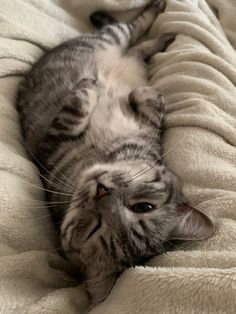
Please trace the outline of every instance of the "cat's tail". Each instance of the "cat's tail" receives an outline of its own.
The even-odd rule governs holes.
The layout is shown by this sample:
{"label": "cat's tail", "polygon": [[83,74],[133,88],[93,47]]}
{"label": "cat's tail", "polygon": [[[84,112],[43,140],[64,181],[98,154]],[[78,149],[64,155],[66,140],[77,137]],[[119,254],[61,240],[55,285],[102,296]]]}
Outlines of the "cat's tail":
{"label": "cat's tail", "polygon": [[100,29],[105,26],[109,24],[112,24],[117,23],[117,20],[113,17],[107,13],[105,12],[100,11],[96,11],[90,15],[90,20],[93,25],[97,28]]}

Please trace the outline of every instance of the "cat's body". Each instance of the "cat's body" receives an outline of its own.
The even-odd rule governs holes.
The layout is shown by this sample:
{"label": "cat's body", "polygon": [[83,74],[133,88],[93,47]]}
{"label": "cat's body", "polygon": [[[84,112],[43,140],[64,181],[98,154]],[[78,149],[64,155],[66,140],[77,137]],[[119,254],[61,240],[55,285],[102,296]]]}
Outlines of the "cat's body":
{"label": "cat's body", "polygon": [[[134,45],[137,40],[150,26],[158,13],[164,9],[164,1],[156,1],[132,24],[115,23],[105,27],[98,34],[82,36],[58,47],[41,59],[29,74],[20,91],[17,104],[22,123],[26,147],[30,153],[37,157],[53,214],[57,221],[62,245],[66,257],[84,273],[85,282],[93,304],[100,302],[108,293],[118,274],[128,267],[138,264],[145,259],[162,252],[164,243],[173,238],[203,238],[211,233],[213,229],[210,220],[200,212],[187,207],[177,210],[182,201],[180,187],[177,178],[164,165],[161,157],[160,130],[163,119],[163,98],[156,88],[148,87],[146,66],[143,60],[165,46],[164,37],[161,41],[151,40],[137,46]],[[165,39],[172,39],[169,35]]]}

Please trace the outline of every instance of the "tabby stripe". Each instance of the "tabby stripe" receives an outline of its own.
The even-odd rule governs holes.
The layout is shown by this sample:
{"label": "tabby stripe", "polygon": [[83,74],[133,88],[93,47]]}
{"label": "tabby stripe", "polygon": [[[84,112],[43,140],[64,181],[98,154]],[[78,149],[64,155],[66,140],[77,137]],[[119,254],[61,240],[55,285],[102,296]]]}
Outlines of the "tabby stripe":
{"label": "tabby stripe", "polygon": [[68,126],[61,123],[58,118],[56,119],[55,119],[52,125],[53,128],[58,130],[61,131],[67,131],[69,130]]}
{"label": "tabby stripe", "polygon": [[99,240],[100,238],[100,242],[103,248],[106,253],[108,252],[108,246],[103,236],[100,236]]}
{"label": "tabby stripe", "polygon": [[116,26],[128,39],[128,35],[130,34],[126,33],[128,32],[126,31],[130,29],[126,27],[126,24],[117,23]]}
{"label": "tabby stripe", "polygon": [[119,44],[121,43],[120,40],[119,36],[115,31],[115,24],[114,26],[110,26],[106,27],[106,31],[108,34],[108,35],[112,36],[112,37],[115,41],[118,45]]}
{"label": "tabby stripe", "polygon": [[65,54],[65,52],[77,51],[81,48],[79,47],[93,48],[92,41],[92,36],[84,36],[83,38],[79,38],[77,41],[73,42],[71,41],[67,42],[64,44],[55,49],[56,52],[57,50],[58,55],[63,57]]}
{"label": "tabby stripe", "polygon": [[[57,151],[63,144],[68,143],[79,141],[83,138],[84,134],[83,134],[84,132],[79,133],[81,134],[75,135],[64,135],[63,133],[61,134],[55,135],[51,134],[47,136],[42,146],[42,148],[47,148],[48,152],[47,150],[48,155],[51,155],[57,152]],[[60,158],[53,163],[55,164],[59,162]]]}
{"label": "tabby stripe", "polygon": [[146,224],[143,220],[139,220],[138,222],[140,226],[144,232],[145,233],[147,233],[149,230]]}
{"label": "tabby stripe", "polygon": [[110,242],[110,246],[111,252],[110,250],[111,254],[111,255],[115,261],[117,258],[117,252],[115,244],[113,239],[111,237]]}
{"label": "tabby stripe", "polygon": [[72,246],[73,236],[74,231],[78,228],[77,227],[76,225],[71,231],[71,236],[68,242],[68,246],[72,249],[71,250],[78,252],[77,251],[79,252],[80,251],[76,249]]}
{"label": "tabby stripe", "polygon": [[69,223],[68,224],[61,233],[61,238],[65,238],[68,230],[70,226],[72,226],[74,223],[74,221],[72,221]]}
{"label": "tabby stripe", "polygon": [[147,150],[147,149],[144,145],[135,143],[125,143],[110,153],[109,152],[108,159],[112,160],[117,159],[119,154],[124,154],[125,156],[125,160],[135,160],[140,159],[141,156],[143,160],[150,160],[151,162],[155,162],[156,164],[160,164],[162,160],[159,160],[159,155],[155,154],[153,150]]}
{"label": "tabby stripe", "polygon": [[75,173],[73,168],[78,165],[78,159],[77,161],[78,156],[76,155],[74,155],[71,157],[63,163],[63,165],[58,164],[57,169],[57,171],[61,173],[67,177],[69,182],[70,181],[73,182],[71,179],[72,176],[76,174]]}
{"label": "tabby stripe", "polygon": [[133,228],[131,230],[131,231],[134,236],[139,240],[142,241],[143,239],[143,237],[140,233],[136,232],[138,231]]}
{"label": "tabby stripe", "polygon": [[71,126],[77,126],[75,125],[79,126],[79,122],[77,117],[77,119],[74,118],[73,120],[73,116],[71,119],[67,117],[62,117],[62,121],[63,125],[69,126],[73,125]]}
{"label": "tabby stripe", "polygon": [[85,41],[79,41],[79,49],[81,47],[85,48],[84,47],[91,49],[95,48],[94,47],[92,44]]}
{"label": "tabby stripe", "polygon": [[77,117],[82,117],[85,115],[78,109],[73,108],[75,107],[68,106],[64,106],[63,108],[63,112],[70,114]]}
{"label": "tabby stripe", "polygon": [[172,183],[170,183],[170,185],[168,187],[168,194],[169,192],[167,199],[166,198],[165,204],[166,204],[170,203],[173,198],[175,197],[175,193],[173,192],[175,192],[174,187]]}
{"label": "tabby stripe", "polygon": [[101,217],[99,217],[97,221],[97,224],[95,226],[90,232],[86,238],[87,241],[95,232],[96,234],[96,231],[100,229],[102,224]]}
{"label": "tabby stripe", "polygon": [[130,153],[134,153],[134,151],[139,149],[142,150],[144,149],[144,146],[139,145],[141,144],[133,143],[124,143],[115,150],[109,153],[108,158],[111,159],[115,159],[117,156],[118,155],[122,153],[126,153],[128,149],[129,150],[134,150]]}
{"label": "tabby stripe", "polygon": [[[67,142],[78,141],[83,140],[85,131],[79,135],[75,137],[68,136],[68,141],[66,136],[64,136],[64,140],[62,139],[59,143],[57,149],[58,150],[54,152],[55,154],[51,156],[51,158],[48,162],[58,166],[62,163],[63,159],[66,159],[68,154],[69,155],[71,154],[71,150],[61,149],[64,147],[60,147],[65,143]],[[73,158],[78,157],[78,150],[76,145],[74,148],[73,146],[73,155],[72,153]],[[59,145],[60,143],[61,145],[61,146]],[[59,149],[59,153],[58,151]]]}
{"label": "tabby stripe", "polygon": [[102,35],[101,37],[97,37],[96,40],[101,41],[110,45],[114,43],[110,40],[112,39],[107,38],[106,36]]}
{"label": "tabby stripe", "polygon": [[131,243],[130,239],[128,238],[127,234],[123,234],[123,244],[125,252],[127,256],[136,257],[137,253],[136,250],[137,252],[136,248],[135,243]]}

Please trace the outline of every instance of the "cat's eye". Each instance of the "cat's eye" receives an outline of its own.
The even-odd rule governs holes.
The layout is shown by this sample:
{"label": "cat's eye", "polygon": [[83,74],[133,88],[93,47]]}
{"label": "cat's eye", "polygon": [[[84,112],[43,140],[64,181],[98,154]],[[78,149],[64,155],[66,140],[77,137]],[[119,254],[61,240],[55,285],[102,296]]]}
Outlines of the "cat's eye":
{"label": "cat's eye", "polygon": [[131,206],[130,207],[131,210],[136,213],[146,213],[152,211],[154,209],[154,205],[151,204],[146,202],[140,202],[142,203],[138,203]]}

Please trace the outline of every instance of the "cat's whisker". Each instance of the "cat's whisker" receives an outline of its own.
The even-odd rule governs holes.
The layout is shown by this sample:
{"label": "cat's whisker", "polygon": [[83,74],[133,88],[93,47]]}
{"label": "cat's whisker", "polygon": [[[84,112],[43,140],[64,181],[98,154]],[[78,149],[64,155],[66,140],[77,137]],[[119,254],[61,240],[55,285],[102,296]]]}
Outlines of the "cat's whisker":
{"label": "cat's whisker", "polygon": [[[131,157],[132,160],[133,158],[137,152],[139,146],[142,141],[142,137],[140,137],[139,142],[138,140],[137,146]],[[153,114],[152,112],[151,112],[148,119],[147,123],[147,127],[150,123],[150,120]]]}
{"label": "cat's whisker", "polygon": [[[68,180],[63,174],[58,171],[61,176],[66,180],[64,181],[63,181],[57,177],[42,164],[38,159],[38,158],[31,153],[31,155],[36,161],[44,171],[54,178],[56,181],[57,182],[53,182],[53,186],[54,185],[56,184],[60,189],[60,184],[62,185],[64,190],[66,189],[70,191],[75,188],[73,184],[70,182],[68,182]],[[54,169],[58,170],[57,169],[57,168],[54,164]],[[46,154],[48,155],[47,152]]]}
{"label": "cat's whisker", "polygon": [[[41,168],[43,169],[50,175],[51,175],[59,182],[63,185],[65,185],[65,182],[64,182],[55,176],[43,165],[42,164],[34,154],[29,151],[29,153],[36,162],[37,163],[41,166],[39,167],[43,167]],[[71,189],[75,187],[67,185],[66,186]]]}
{"label": "cat's whisker", "polygon": [[[159,129],[155,130],[152,134],[152,136],[151,136],[149,141],[146,146],[141,153],[138,160],[140,160],[144,157],[153,141],[155,140],[155,136],[157,135],[160,130],[161,129]],[[140,173],[140,171],[143,171],[141,170],[138,171],[133,173],[132,176],[134,177]]]}
{"label": "cat's whisker", "polygon": [[138,178],[139,178],[145,174],[150,171],[155,167],[156,167],[157,164],[159,160],[160,160],[165,156],[178,147],[178,146],[181,141],[180,141],[175,144],[177,145],[175,145],[166,152],[160,156],[160,157],[155,160],[153,164],[150,168],[146,167],[141,170],[129,181],[126,183],[129,183],[137,179]]}
{"label": "cat's whisker", "polygon": [[[51,186],[55,186],[59,191],[65,191],[66,193],[69,192],[67,193],[71,192],[71,188],[70,190],[66,188],[61,185],[61,186],[58,184],[50,180],[44,176],[39,172],[37,174],[44,180],[48,182]],[[71,195],[73,195],[72,193]]]}
{"label": "cat's whisker", "polygon": [[[81,198],[79,196],[78,198],[69,200],[70,201],[53,201],[47,200],[43,201],[39,200],[40,201],[35,200],[25,199],[21,199],[23,203],[23,206],[29,206],[29,208],[32,208],[32,204],[34,207],[35,205],[39,207],[37,208],[53,207],[57,205],[64,204],[70,204],[81,200]],[[9,200],[0,199],[3,203],[9,204]],[[17,203],[10,202],[10,204],[19,206],[19,202]],[[28,202],[28,204],[25,203]],[[34,208],[36,208],[35,206]]]}
{"label": "cat's whisker", "polygon": [[39,190],[40,190],[54,194],[66,196],[70,196],[70,197],[74,195],[71,193],[65,193],[52,190],[44,188],[45,187],[41,187],[33,184],[29,182],[25,182],[25,184],[35,188]]}
{"label": "cat's whisker", "polygon": [[50,252],[55,253],[53,252],[58,253],[59,250],[63,250],[63,246],[62,245],[60,246],[50,250]]}
{"label": "cat's whisker", "polygon": [[147,152],[150,146],[154,140],[157,134],[158,134],[160,130],[159,128],[153,132],[151,137],[150,138],[150,139],[146,146],[146,150],[144,147],[143,153],[142,151],[139,157],[139,159],[142,159],[145,155]]}
{"label": "cat's whisker", "polygon": [[[83,203],[84,199],[79,198],[68,202],[56,202],[53,204],[52,205],[50,201],[48,205],[47,202],[46,202],[40,206],[36,206],[30,202],[30,204],[25,204],[24,202],[24,208],[28,208],[27,207],[32,210],[33,209],[40,209],[47,210],[47,208],[56,208],[58,204],[63,204],[67,203],[70,204],[70,205],[65,213],[61,214],[63,218],[64,216],[75,208],[73,205],[74,202],[80,201],[77,205],[76,203],[76,207],[78,207]],[[20,218],[28,219],[33,221],[38,220],[47,219],[45,218],[51,217],[51,213],[45,215],[37,217],[20,216]],[[19,203],[15,203],[11,202],[10,204],[19,206]],[[5,201],[8,205],[9,205],[9,201]],[[1,201],[4,201],[2,198]]]}

